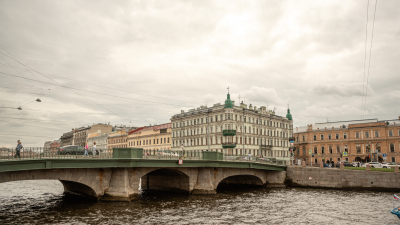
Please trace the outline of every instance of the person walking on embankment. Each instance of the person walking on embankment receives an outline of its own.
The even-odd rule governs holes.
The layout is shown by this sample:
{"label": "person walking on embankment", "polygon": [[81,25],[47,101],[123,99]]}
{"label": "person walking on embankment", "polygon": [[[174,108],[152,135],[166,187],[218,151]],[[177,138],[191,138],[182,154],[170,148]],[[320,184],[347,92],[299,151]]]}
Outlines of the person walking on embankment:
{"label": "person walking on embankment", "polygon": [[86,154],[87,156],[88,154],[88,145],[87,142],[84,148],[85,152],[84,153],[84,158]]}
{"label": "person walking on embankment", "polygon": [[94,142],[94,144],[92,148],[92,154],[97,155],[97,148],[96,150],[97,146],[96,148],[96,142]]}
{"label": "person walking on embankment", "polygon": [[17,142],[18,143],[16,149],[16,153],[14,157],[15,158],[17,158],[17,155],[20,159],[21,157],[20,156],[20,152],[23,147],[19,139]]}

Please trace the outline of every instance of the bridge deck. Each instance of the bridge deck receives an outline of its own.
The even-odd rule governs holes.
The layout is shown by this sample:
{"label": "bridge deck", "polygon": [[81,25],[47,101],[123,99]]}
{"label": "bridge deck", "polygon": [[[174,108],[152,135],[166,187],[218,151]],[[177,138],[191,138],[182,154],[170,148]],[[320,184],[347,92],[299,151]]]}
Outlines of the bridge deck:
{"label": "bridge deck", "polygon": [[96,158],[37,158],[35,159],[5,160],[0,160],[0,172],[15,171],[41,169],[54,169],[77,168],[118,168],[141,167],[163,167],[167,168],[192,167],[214,167],[237,168],[250,168],[274,171],[286,171],[286,166],[270,162],[252,161],[230,161],[198,160],[184,159],[182,164],[178,164],[178,159],[157,159],[153,158],[141,159],[132,158],[126,159]]}

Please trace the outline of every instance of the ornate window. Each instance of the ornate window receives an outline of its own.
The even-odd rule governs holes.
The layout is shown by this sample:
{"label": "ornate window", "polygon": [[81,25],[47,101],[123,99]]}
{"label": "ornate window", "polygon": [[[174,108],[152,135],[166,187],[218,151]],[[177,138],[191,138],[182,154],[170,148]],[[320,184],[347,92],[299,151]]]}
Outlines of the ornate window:
{"label": "ornate window", "polygon": [[381,152],[381,147],[380,143],[377,143],[375,146],[377,151],[380,152]]}
{"label": "ornate window", "polygon": [[366,145],[366,153],[370,153],[371,152],[371,148],[370,144],[366,144],[365,147]]}
{"label": "ornate window", "polygon": [[369,138],[369,132],[367,130],[365,133],[365,138]]}
{"label": "ornate window", "polygon": [[[356,151],[358,154],[361,153],[361,146],[362,145],[358,144],[356,146]],[[357,133],[358,133],[358,132],[357,131]]]}
{"label": "ornate window", "polygon": [[355,136],[356,138],[360,138],[360,133],[359,132],[355,132]]}
{"label": "ornate window", "polygon": [[379,137],[379,131],[375,131],[375,137]]}

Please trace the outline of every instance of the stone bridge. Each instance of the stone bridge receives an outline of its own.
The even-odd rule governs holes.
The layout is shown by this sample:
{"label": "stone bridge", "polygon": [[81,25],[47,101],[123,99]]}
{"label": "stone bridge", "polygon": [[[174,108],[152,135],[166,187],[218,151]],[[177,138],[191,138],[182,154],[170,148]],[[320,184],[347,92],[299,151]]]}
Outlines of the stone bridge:
{"label": "stone bridge", "polygon": [[187,193],[188,194],[215,194],[219,185],[231,185],[236,184],[266,186],[275,186],[283,185],[286,175],[286,166],[246,161],[184,160],[183,164],[178,164],[178,160],[131,158],[93,159],[40,159],[20,160],[0,161],[0,183],[25,180],[58,180],[65,186],[63,190],[82,194],[103,201],[129,201],[135,198],[139,193],[139,187],[143,190],[156,190]]}

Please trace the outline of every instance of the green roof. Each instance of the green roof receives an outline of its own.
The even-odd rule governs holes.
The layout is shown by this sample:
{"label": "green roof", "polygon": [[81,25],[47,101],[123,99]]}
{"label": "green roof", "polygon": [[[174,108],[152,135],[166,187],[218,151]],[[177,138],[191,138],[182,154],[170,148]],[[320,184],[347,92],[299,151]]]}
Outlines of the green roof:
{"label": "green roof", "polygon": [[290,113],[290,109],[287,109],[287,113],[286,118],[288,118],[288,120],[292,120],[292,115]]}
{"label": "green roof", "polygon": [[228,92],[227,97],[227,99],[225,101],[225,108],[233,108],[233,104],[231,100],[230,99],[230,95]]}

